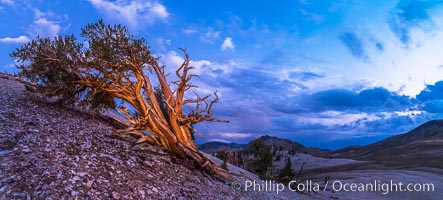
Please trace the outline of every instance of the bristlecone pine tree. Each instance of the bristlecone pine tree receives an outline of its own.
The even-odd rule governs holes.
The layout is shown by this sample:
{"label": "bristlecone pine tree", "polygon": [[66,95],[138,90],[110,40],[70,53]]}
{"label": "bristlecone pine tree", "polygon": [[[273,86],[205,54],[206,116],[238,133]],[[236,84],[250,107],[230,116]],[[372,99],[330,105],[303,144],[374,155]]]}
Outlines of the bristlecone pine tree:
{"label": "bristlecone pine tree", "polygon": [[279,174],[279,178],[284,182],[289,182],[293,179],[295,175],[293,171],[292,170],[292,166],[291,161],[289,156],[288,158],[284,168],[283,169]]}
{"label": "bristlecone pine tree", "polygon": [[[134,113],[130,112],[127,107],[121,105],[119,110],[124,113],[129,122],[121,122],[126,126],[117,133],[121,135],[130,135],[136,138],[138,143],[145,142],[161,146],[180,157],[192,159],[198,168],[223,178],[230,178],[230,174],[211,161],[199,152],[193,138],[193,125],[204,121],[219,122],[226,122],[228,121],[213,119],[211,109],[220,99],[215,91],[211,101],[210,95],[202,97],[195,94],[195,98],[186,99],[185,93],[195,86],[190,82],[195,75],[189,72],[194,68],[190,64],[190,57],[183,48],[184,61],[175,72],[177,80],[169,82],[165,74],[165,66],[159,64],[159,57],[155,57],[151,52],[144,38],[137,39],[127,31],[126,27],[119,25],[107,25],[101,20],[83,28],[81,34],[85,41],[78,41],[73,35],[53,38],[37,38],[11,53],[11,56],[17,58],[20,64],[17,66],[28,81],[36,83],[34,91],[68,104],[85,103],[91,107],[116,107],[114,99],[118,99],[133,107]],[[159,86],[153,86],[156,82]]]}

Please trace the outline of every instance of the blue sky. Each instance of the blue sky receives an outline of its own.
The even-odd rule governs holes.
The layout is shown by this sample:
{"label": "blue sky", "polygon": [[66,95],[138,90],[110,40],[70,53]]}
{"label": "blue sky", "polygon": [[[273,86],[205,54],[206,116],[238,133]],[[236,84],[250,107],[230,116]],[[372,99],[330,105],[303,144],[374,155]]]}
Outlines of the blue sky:
{"label": "blue sky", "polygon": [[367,144],[391,135],[405,132],[428,120],[441,118],[443,113],[443,81],[443,36],[443,1],[376,1],[346,0],[326,1],[302,0],[257,2],[253,1],[128,1],[86,0],[60,1],[0,0],[0,65],[0,71],[16,72],[13,59],[8,56],[9,52],[39,35],[46,37],[70,34],[78,35],[81,27],[102,18],[107,23],[120,23],[126,25],[136,37],[145,37],[154,53],[162,56],[162,61],[173,70],[184,59],[178,47],[187,48],[196,68],[194,72],[201,77],[194,82],[200,86],[196,91],[203,95],[217,89],[222,98],[214,111],[217,117],[230,120],[229,124],[207,124],[198,127],[204,137],[196,137],[199,143],[211,140],[220,140],[244,143],[261,135],[268,134],[288,138],[310,146],[335,149],[346,146]]}

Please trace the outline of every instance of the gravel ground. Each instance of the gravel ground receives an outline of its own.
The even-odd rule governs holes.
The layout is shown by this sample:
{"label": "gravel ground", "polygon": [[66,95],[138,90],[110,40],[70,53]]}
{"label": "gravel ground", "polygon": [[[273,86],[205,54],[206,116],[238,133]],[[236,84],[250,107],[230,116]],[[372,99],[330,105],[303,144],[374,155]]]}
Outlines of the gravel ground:
{"label": "gravel ground", "polygon": [[[277,194],[273,192],[256,192],[232,189],[230,181],[219,181],[200,171],[184,166],[185,161],[178,159],[157,147],[146,145],[134,145],[130,142],[121,140],[113,136],[114,129],[106,122],[86,114],[72,111],[31,99],[25,91],[24,86],[13,77],[0,73],[0,199],[294,199],[295,197],[303,199],[320,199],[314,194],[305,195],[300,193],[290,192]],[[248,173],[233,166],[229,166],[230,170],[237,172]],[[237,182],[244,183],[246,179],[237,177]],[[258,180],[254,175],[248,174]]]}
{"label": "gravel ground", "polygon": [[[146,145],[136,145],[113,136],[115,130],[106,122],[99,118],[38,101],[25,92],[24,85],[11,76],[0,73],[0,199],[375,199],[440,199],[443,185],[442,173],[430,173],[414,171],[371,170],[338,172],[333,174],[317,174],[309,178],[319,184],[322,190],[325,175],[331,175],[331,180],[368,183],[378,179],[384,182],[389,180],[419,183],[431,182],[435,184],[435,192],[395,192],[385,195],[378,192],[335,192],[330,189],[320,191],[306,190],[302,193],[290,191],[286,184],[283,191],[277,193],[275,187],[280,183],[267,181],[267,188],[263,188],[265,182],[252,173],[229,164],[228,169],[233,172],[243,174],[250,178],[234,177],[235,181],[221,181],[199,171],[186,166],[188,162],[177,158],[158,147]],[[292,158],[294,163],[294,168],[298,167],[297,163],[306,162],[305,168],[327,167],[356,162],[344,159],[339,160],[318,158],[306,155],[297,155]],[[254,181],[262,186],[261,190],[245,187],[246,181]],[[217,163],[222,164],[220,160],[207,155]],[[305,179],[298,183],[309,184]],[[235,182],[236,189],[231,188]]]}
{"label": "gravel ground", "polygon": [[[329,194],[334,196],[339,199],[378,199],[401,200],[415,200],[421,199],[438,200],[443,198],[443,181],[442,170],[435,169],[435,173],[431,173],[422,171],[396,170],[361,170],[341,172],[334,173],[329,182],[327,189],[328,190],[322,193],[327,196]],[[343,188],[345,184],[353,184],[351,183],[369,185],[367,191],[357,192],[345,192]],[[324,174],[318,174],[310,178],[313,180],[319,180],[323,179]],[[339,192],[331,192],[334,188],[337,190],[342,190]],[[373,190],[371,191],[371,185],[373,186]]]}

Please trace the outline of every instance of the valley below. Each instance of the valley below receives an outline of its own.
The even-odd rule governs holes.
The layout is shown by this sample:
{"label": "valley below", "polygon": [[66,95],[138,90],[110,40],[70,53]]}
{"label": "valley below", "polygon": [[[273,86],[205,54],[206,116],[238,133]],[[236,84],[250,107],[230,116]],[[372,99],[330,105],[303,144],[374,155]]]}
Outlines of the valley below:
{"label": "valley below", "polygon": [[[160,198],[183,199],[372,199],[439,199],[443,194],[443,165],[441,157],[443,150],[443,121],[439,120],[429,122],[407,133],[394,136],[370,145],[359,147],[350,147],[335,151],[330,151],[307,147],[292,141],[271,136],[262,136],[247,144],[207,143],[199,147],[212,160],[220,166],[225,165],[230,172],[240,175],[229,181],[222,181],[194,169],[185,161],[178,159],[160,148],[148,145],[135,145],[115,137],[113,128],[102,119],[63,109],[34,100],[24,91],[24,85],[11,76],[1,74],[0,136],[0,199],[38,199],[50,197],[72,199],[156,199]],[[280,182],[279,176],[289,162],[292,174],[292,184]],[[253,169],[249,163],[257,160],[257,155],[266,156],[267,162],[255,162]],[[399,183],[404,186],[411,183],[414,191],[400,190]],[[225,152],[225,159],[218,158],[220,149]],[[230,154],[232,164],[226,161]],[[285,186],[280,192],[277,186]],[[361,184],[365,187],[361,192]]]}
{"label": "valley below", "polygon": [[[366,146],[356,147],[349,147],[333,151],[323,150],[307,147],[288,140],[270,136],[263,136],[257,139],[262,141],[272,149],[277,149],[275,155],[281,155],[286,159],[277,159],[273,157],[272,169],[282,169],[285,165],[285,160],[290,160],[293,172],[297,175],[293,178],[303,185],[309,186],[311,182],[320,184],[321,191],[311,191],[325,198],[352,199],[439,199],[443,194],[443,160],[441,156],[443,152],[443,120],[432,120],[407,133],[394,136]],[[214,145],[221,149],[226,149],[237,151],[249,148],[252,142],[242,146],[238,144]],[[353,189],[345,188],[345,184],[365,185],[363,189],[357,187]],[[297,153],[292,156],[291,149],[296,149]],[[203,151],[208,147],[204,144]],[[279,151],[282,147],[287,150]],[[274,177],[279,175],[275,172]],[[208,148],[213,151],[216,149]]]}

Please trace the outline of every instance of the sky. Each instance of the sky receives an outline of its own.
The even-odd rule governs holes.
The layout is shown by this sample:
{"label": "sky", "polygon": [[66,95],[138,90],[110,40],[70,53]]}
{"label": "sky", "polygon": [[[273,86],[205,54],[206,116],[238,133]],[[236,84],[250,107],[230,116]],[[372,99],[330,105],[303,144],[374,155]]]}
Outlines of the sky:
{"label": "sky", "polygon": [[37,36],[48,37],[73,34],[78,37],[81,28],[100,19],[110,24],[123,24],[137,37],[145,37],[153,53],[161,56],[161,62],[168,66],[167,70],[173,71],[183,60],[183,53],[177,48],[186,48],[191,57],[194,71],[200,77],[193,82],[200,87],[195,90],[201,95],[210,94],[216,89],[222,99],[214,108],[214,117],[230,120],[230,124],[208,123],[197,126],[200,131],[196,142],[219,141],[245,143],[262,135],[273,135],[294,140],[308,146],[330,149],[336,149],[353,145],[364,145],[397,134],[406,132],[427,121],[443,118],[443,1],[385,1],[331,0],[233,1],[229,0],[197,1],[86,0],[61,1],[0,0],[0,71],[17,72],[14,59],[9,57],[9,53]]}

